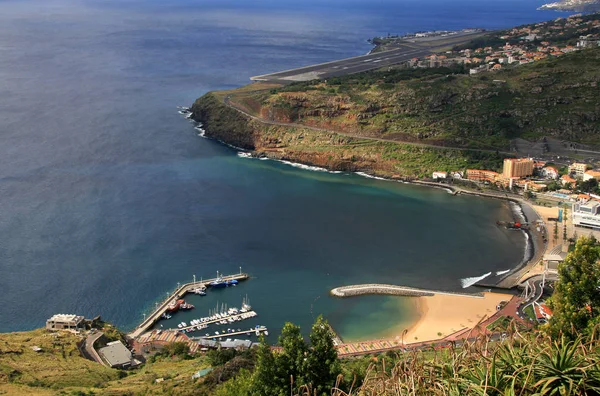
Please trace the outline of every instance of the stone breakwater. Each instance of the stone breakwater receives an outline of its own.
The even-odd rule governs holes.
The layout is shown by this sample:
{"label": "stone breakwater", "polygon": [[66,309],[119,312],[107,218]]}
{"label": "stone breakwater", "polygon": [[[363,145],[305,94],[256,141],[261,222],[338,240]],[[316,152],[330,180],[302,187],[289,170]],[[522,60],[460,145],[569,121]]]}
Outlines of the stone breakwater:
{"label": "stone breakwater", "polygon": [[438,295],[457,295],[475,298],[483,298],[483,293],[469,293],[449,292],[429,290],[415,288],[395,285],[381,284],[364,284],[362,285],[355,285],[338,287],[331,290],[331,295],[338,297],[349,297],[353,296],[378,294],[383,295],[394,295],[401,296],[418,297]]}

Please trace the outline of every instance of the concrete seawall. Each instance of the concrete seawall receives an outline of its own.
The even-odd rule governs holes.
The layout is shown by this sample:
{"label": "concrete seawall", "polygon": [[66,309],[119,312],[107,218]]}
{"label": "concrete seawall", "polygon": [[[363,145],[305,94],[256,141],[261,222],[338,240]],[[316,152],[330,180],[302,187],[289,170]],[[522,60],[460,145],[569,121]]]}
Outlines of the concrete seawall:
{"label": "concrete seawall", "polygon": [[338,297],[347,297],[363,295],[389,295],[404,296],[417,297],[439,295],[456,295],[475,298],[483,298],[483,293],[469,293],[451,292],[428,290],[408,287],[395,285],[381,284],[364,284],[362,285],[352,285],[335,288],[330,291],[331,295]]}

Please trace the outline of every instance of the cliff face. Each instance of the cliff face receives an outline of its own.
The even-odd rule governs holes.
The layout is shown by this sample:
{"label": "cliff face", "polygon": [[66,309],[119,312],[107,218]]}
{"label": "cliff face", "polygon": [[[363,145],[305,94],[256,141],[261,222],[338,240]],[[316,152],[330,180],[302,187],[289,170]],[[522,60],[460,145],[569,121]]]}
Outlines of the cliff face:
{"label": "cliff face", "polygon": [[259,138],[252,126],[247,118],[237,111],[226,106],[212,93],[208,93],[195,101],[191,108],[192,114],[192,118],[196,121],[202,123],[209,136],[240,148],[251,150],[255,149],[256,142]]}
{"label": "cliff face", "polygon": [[285,160],[342,171],[362,171],[382,176],[396,178],[407,178],[429,176],[436,170],[461,170],[467,167],[482,167],[488,169],[500,169],[503,156],[495,153],[476,152],[463,150],[423,147],[393,142],[363,139],[304,128],[265,124],[245,116],[224,104],[214,93],[208,93],[196,101],[192,107],[193,119],[203,124],[207,136],[246,149],[253,150],[255,155]]}

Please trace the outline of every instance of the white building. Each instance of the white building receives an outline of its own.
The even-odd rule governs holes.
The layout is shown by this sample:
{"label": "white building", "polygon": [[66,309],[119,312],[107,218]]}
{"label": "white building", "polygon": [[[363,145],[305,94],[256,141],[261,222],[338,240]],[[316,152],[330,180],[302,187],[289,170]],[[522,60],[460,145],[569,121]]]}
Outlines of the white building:
{"label": "white building", "polygon": [[84,328],[84,317],[72,314],[56,314],[49,318],[46,322],[46,330],[78,330]]}
{"label": "white building", "polygon": [[432,177],[434,179],[446,179],[447,177],[447,172],[439,171],[435,171],[437,172],[433,172]]}
{"label": "white building", "polygon": [[600,202],[596,201],[590,201],[583,204],[573,204],[572,212],[572,216],[573,224],[577,226],[598,229],[600,229]]}
{"label": "white building", "polygon": [[136,363],[133,360],[132,354],[121,341],[114,341],[108,343],[106,347],[100,349],[99,352],[111,368],[126,368],[130,367]]}

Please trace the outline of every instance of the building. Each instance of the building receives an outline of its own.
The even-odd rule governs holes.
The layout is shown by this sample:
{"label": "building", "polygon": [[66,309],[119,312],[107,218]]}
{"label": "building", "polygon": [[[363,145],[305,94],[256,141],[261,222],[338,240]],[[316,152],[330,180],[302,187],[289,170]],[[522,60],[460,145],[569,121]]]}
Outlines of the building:
{"label": "building", "polygon": [[560,179],[561,184],[564,186],[567,184],[571,184],[571,186],[575,186],[576,180],[577,179],[574,179],[568,175],[563,175]]}
{"label": "building", "polygon": [[486,170],[471,169],[467,169],[467,179],[469,180],[483,182],[494,182],[498,179],[499,175],[497,172]]}
{"label": "building", "polygon": [[99,351],[100,355],[104,358],[111,368],[128,368],[132,366],[132,361],[133,359],[132,354],[125,346],[121,341],[114,341],[108,343],[106,347],[100,349]]}
{"label": "building", "polygon": [[590,201],[583,204],[573,204],[572,215],[571,213],[573,224],[576,226],[591,228],[596,229],[600,229],[600,202],[594,201]]}
{"label": "building", "polygon": [[577,178],[583,178],[584,173],[587,169],[587,164],[583,163],[574,163],[570,165],[569,166],[569,173]]}
{"label": "building", "polygon": [[503,176],[508,179],[515,177],[524,177],[533,175],[534,161],[529,158],[508,158],[504,159],[503,172]]}
{"label": "building", "polygon": [[446,179],[447,177],[447,172],[439,171],[435,172],[433,172],[432,177],[434,179]]}
{"label": "building", "polygon": [[546,273],[557,274],[558,272],[558,265],[566,259],[567,253],[562,251],[562,245],[558,245],[550,251],[548,253],[544,254],[543,259],[544,269]]}
{"label": "building", "polygon": [[76,330],[83,329],[85,326],[84,317],[72,314],[56,314],[49,318],[46,322],[46,330]]}
{"label": "building", "polygon": [[541,172],[542,176],[548,179],[552,179],[555,180],[559,178],[559,172],[556,168],[550,166],[542,168]]}
{"label": "building", "polygon": [[593,179],[600,180],[600,171],[592,170],[587,170],[583,175],[583,181],[587,181]]}

